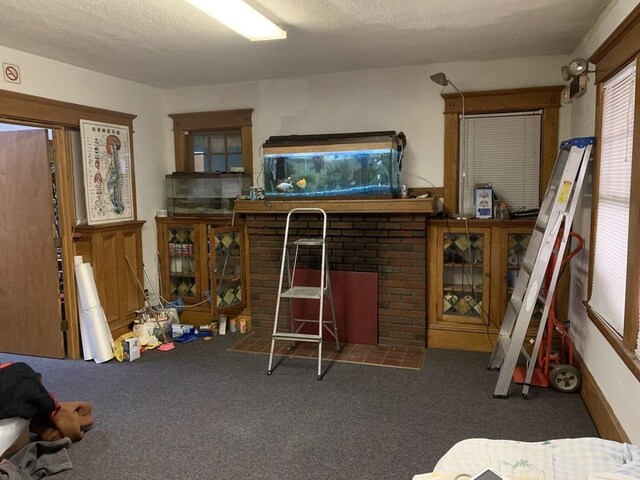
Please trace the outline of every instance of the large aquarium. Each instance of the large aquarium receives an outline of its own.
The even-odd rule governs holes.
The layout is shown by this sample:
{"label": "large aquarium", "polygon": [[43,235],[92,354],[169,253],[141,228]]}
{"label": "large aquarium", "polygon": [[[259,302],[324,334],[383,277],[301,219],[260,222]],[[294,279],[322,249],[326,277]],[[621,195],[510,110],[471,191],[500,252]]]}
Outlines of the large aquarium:
{"label": "large aquarium", "polygon": [[271,137],[263,144],[264,163],[263,167],[265,197],[302,198],[345,198],[350,197],[391,198],[400,196],[400,172],[404,135],[390,131],[324,135],[298,135]]}

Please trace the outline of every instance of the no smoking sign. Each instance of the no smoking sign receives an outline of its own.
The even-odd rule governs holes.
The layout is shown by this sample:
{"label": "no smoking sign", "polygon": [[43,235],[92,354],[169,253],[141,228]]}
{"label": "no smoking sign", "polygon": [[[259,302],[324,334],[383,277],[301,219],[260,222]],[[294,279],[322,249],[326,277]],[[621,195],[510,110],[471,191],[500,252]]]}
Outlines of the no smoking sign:
{"label": "no smoking sign", "polygon": [[21,82],[20,70],[18,65],[11,64],[7,63],[3,63],[2,65],[4,80],[7,82],[20,84]]}

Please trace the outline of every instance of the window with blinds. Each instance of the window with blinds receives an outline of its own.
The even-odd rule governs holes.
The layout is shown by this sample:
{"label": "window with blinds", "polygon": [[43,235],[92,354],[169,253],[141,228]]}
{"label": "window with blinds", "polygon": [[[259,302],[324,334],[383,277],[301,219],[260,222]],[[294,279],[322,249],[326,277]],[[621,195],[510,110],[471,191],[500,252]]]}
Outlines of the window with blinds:
{"label": "window with blinds", "polygon": [[466,116],[460,119],[460,139],[459,198],[462,213],[468,217],[473,217],[475,212],[475,186],[491,184],[499,202],[505,202],[510,210],[538,208],[539,204],[539,181],[541,138],[541,112],[519,112],[511,114],[498,114]]}
{"label": "window with blinds", "polygon": [[634,116],[636,65],[634,61],[602,85],[602,121],[600,143],[600,159],[598,179],[597,216],[595,227],[595,236],[592,293],[588,305],[622,337],[624,330],[628,240]]}

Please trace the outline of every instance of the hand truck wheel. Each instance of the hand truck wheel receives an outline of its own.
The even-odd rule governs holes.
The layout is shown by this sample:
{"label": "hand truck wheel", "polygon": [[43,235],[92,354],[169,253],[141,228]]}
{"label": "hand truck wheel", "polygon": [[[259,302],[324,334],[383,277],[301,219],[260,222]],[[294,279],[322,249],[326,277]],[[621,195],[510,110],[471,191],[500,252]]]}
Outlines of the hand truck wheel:
{"label": "hand truck wheel", "polygon": [[558,365],[550,372],[549,379],[550,383],[556,390],[567,393],[574,392],[579,389],[581,382],[581,376],[579,371],[575,367],[568,365]]}

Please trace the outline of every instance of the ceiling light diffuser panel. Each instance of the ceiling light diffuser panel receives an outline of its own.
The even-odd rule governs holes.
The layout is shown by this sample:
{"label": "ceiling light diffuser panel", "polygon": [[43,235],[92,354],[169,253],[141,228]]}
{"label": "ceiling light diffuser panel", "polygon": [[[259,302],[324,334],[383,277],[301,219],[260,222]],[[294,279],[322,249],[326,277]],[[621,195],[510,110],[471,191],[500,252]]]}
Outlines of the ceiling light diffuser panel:
{"label": "ceiling light diffuser panel", "polygon": [[260,41],[280,39],[286,38],[286,31],[282,29],[261,14],[242,0],[185,0],[190,4],[252,41]]}

